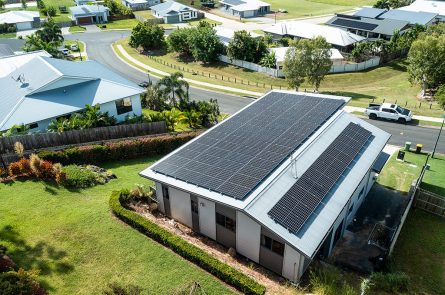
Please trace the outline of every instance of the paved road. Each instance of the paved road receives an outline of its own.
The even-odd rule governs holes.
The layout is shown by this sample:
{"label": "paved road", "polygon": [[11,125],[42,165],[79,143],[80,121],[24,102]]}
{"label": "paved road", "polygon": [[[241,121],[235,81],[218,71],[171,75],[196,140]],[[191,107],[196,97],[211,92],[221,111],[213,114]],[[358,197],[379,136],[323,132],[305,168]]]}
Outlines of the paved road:
{"label": "paved road", "polygon": [[[89,59],[98,61],[103,64],[132,81],[138,83],[148,79],[146,74],[134,68],[129,66],[116,57],[110,46],[114,42],[119,39],[130,36],[128,31],[113,31],[110,32],[74,34],[63,36],[68,40],[73,40],[77,39],[86,43],[87,45],[87,52]],[[190,95],[192,99],[201,100],[209,100],[212,98],[216,98],[220,105],[221,111],[228,113],[234,113],[254,100],[250,98],[226,94],[190,87]],[[151,77],[152,80],[157,81],[157,77]]]}
{"label": "paved road", "polygon": [[[147,80],[147,75],[140,71],[129,66],[116,57],[110,46],[111,43],[121,38],[128,37],[129,31],[115,31],[109,32],[76,34],[64,36],[67,39],[78,39],[87,43],[87,53],[90,59],[99,61],[120,74],[137,83],[142,81]],[[399,146],[403,146],[406,141],[411,141],[413,144],[420,143],[424,144],[424,150],[432,151],[438,134],[439,129],[428,128],[401,124],[383,121],[369,121],[375,125],[393,135],[388,143]],[[208,100],[213,97],[217,99],[223,112],[234,113],[251,102],[251,98],[225,94],[194,88],[190,88],[191,97],[198,100]],[[444,132],[436,150],[441,153],[445,153],[445,132]],[[158,80],[153,77],[152,80]]]}

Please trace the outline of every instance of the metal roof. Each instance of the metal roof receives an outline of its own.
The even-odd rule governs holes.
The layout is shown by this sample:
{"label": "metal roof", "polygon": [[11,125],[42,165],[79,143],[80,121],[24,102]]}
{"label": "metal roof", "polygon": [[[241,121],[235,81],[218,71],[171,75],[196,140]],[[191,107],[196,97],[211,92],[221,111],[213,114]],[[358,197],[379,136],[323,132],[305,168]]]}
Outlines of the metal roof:
{"label": "metal roof", "polygon": [[356,43],[365,40],[366,38],[346,31],[341,29],[323,25],[318,25],[304,22],[300,21],[290,21],[286,22],[281,22],[263,30],[268,33],[284,36],[287,35],[305,39],[312,39],[318,36],[324,37],[329,44],[345,47]]}
{"label": "metal roof", "polygon": [[33,22],[35,18],[40,18],[39,13],[40,12],[34,11],[11,11],[4,13],[0,14],[0,24],[6,23],[11,24],[13,24],[25,22]]}
{"label": "metal roof", "polygon": [[178,14],[185,11],[193,11],[197,10],[193,8],[174,1],[167,1],[150,7],[150,9],[154,11],[159,15],[163,17],[166,16],[171,15],[171,11]]}
{"label": "metal roof", "polygon": [[394,10],[390,10],[385,13],[379,16],[380,18],[385,19],[392,19],[397,20],[406,21],[413,25],[416,24],[423,25],[427,25],[434,21],[438,14],[436,13],[427,12],[423,12],[419,11],[419,12],[412,11],[400,9],[396,9]]}
{"label": "metal roof", "polygon": [[371,18],[376,18],[387,11],[386,9],[382,9],[370,7],[364,7],[354,13],[353,15],[356,16]]}
{"label": "metal roof", "polygon": [[23,65],[25,64],[34,58],[34,57],[39,56],[51,57],[51,55],[47,52],[43,50],[38,50],[40,51],[27,52],[1,57],[0,58],[0,78],[7,76]]}
{"label": "metal roof", "polygon": [[110,10],[109,9],[109,8],[102,5],[78,5],[80,6],[76,6],[70,7],[71,12],[74,17],[79,16],[85,15],[87,16],[91,15],[95,15],[98,13],[104,13]]}
{"label": "metal roof", "polygon": [[0,130],[5,130],[16,124],[27,124],[44,120],[84,109],[86,104],[94,105],[108,102],[142,93],[144,90],[133,83],[121,77],[95,61],[73,62],[38,56],[28,61],[6,76],[0,78],[0,105]]}
{"label": "metal roof", "polygon": [[391,19],[377,19],[367,18],[355,16],[341,15],[339,14],[330,19],[327,23],[330,26],[362,30],[385,35],[392,36],[396,30],[403,31],[409,27],[409,22],[407,21]]}
{"label": "metal roof", "polygon": [[412,4],[408,6],[402,7],[399,9],[417,12],[426,12],[435,13],[442,17],[445,17],[445,1],[420,0],[415,0]]}

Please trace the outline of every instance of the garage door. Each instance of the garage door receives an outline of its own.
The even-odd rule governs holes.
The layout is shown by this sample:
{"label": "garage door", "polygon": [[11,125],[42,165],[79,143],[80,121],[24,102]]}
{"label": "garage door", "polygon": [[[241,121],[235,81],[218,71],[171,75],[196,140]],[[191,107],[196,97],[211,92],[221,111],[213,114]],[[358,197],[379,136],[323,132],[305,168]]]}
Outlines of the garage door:
{"label": "garage door", "polygon": [[253,17],[254,15],[254,11],[244,11],[244,18]]}
{"label": "garage door", "polygon": [[25,30],[33,29],[32,28],[32,22],[21,22],[23,23],[18,23],[16,24],[17,28],[18,31]]}
{"label": "garage door", "polygon": [[93,23],[92,22],[92,17],[81,17],[77,18],[77,21],[79,25],[84,25]]}

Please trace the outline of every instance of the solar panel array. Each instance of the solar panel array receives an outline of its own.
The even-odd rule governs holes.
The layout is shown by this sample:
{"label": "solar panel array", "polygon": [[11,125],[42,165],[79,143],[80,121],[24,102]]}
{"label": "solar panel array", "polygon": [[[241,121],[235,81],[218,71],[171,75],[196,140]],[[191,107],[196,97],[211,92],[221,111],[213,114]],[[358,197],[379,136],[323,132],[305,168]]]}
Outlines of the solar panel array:
{"label": "solar panel array", "polygon": [[372,138],[371,132],[356,124],[350,123],[306,171],[268,213],[270,217],[293,233],[297,233],[302,227],[320,204],[367,142]]}
{"label": "solar panel array", "polygon": [[338,18],[331,23],[334,25],[336,25],[351,28],[364,30],[369,31],[371,31],[378,27],[378,25],[376,24],[368,23],[352,20]]}
{"label": "solar panel array", "polygon": [[156,172],[238,199],[243,199],[254,189],[295,150],[300,146],[345,103],[343,100],[323,98],[317,96],[272,92],[229,119],[223,122],[196,140],[151,168]]}

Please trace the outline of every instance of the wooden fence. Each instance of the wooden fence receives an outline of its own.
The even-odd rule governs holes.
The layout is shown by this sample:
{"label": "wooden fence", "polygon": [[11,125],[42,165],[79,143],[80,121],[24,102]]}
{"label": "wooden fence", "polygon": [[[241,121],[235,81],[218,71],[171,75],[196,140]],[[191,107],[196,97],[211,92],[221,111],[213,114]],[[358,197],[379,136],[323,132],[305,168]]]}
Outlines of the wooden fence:
{"label": "wooden fence", "polygon": [[418,208],[439,216],[445,217],[445,197],[439,195],[428,191],[424,189],[420,188],[419,189],[416,196],[416,197],[414,201],[414,206]]}
{"label": "wooden fence", "polygon": [[144,123],[129,124],[80,130],[74,130],[58,133],[39,133],[20,136],[0,137],[0,154],[13,153],[15,142],[21,142],[23,145],[25,150],[34,150],[46,148],[100,141],[112,139],[141,136],[146,135],[164,133],[167,131],[164,120],[160,122]]}

